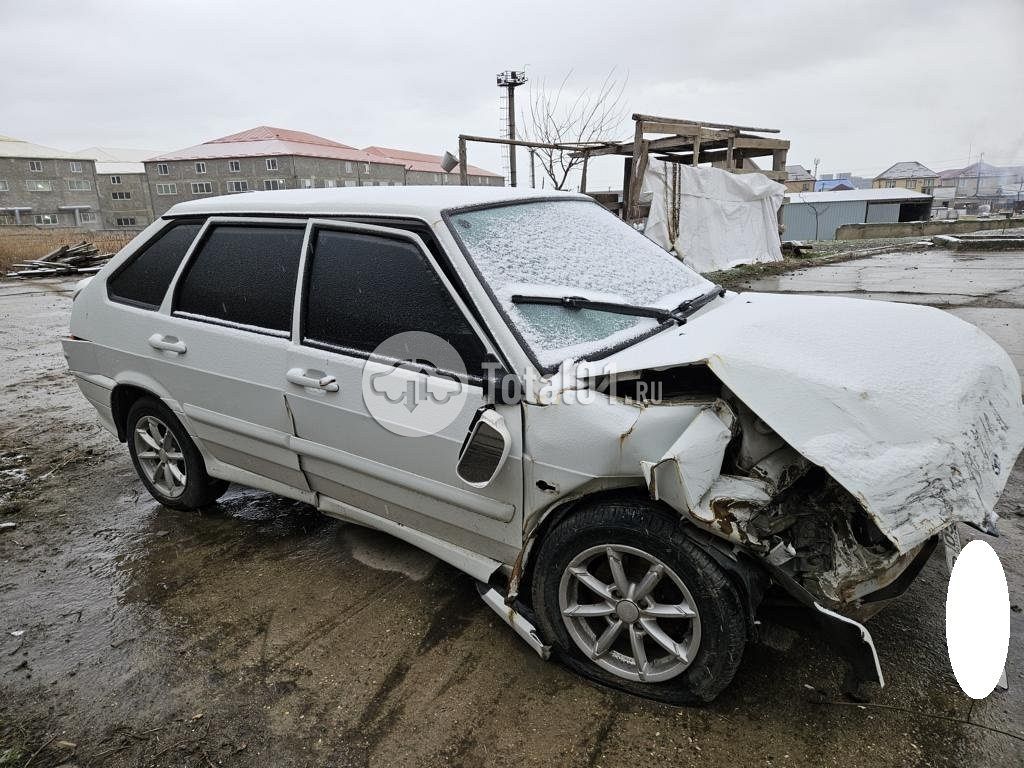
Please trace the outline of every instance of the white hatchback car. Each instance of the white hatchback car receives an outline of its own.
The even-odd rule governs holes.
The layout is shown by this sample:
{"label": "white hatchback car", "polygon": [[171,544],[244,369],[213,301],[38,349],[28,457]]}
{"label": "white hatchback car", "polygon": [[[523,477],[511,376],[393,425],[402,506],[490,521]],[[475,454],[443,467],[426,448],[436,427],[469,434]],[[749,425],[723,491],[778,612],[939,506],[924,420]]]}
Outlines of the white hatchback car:
{"label": "white hatchback car", "polygon": [[667,702],[712,700],[735,674],[745,646],[772,620],[822,633],[851,666],[850,682],[883,681],[875,647],[861,621],[907,587],[942,538],[955,549],[957,520],[994,532],[994,506],[1024,441],[1020,380],[1005,352],[979,330],[938,309],[851,299],[725,293],[583,195],[464,187],[395,187],[271,192],[203,199],[175,206],[118,254],[76,297],[64,350],[71,370],[106,427],[126,443],[142,481],[160,503],[179,510],[211,505],[232,481],[308,502],[328,515],[390,532],[477,578],[483,599],[535,649],[602,683]]}

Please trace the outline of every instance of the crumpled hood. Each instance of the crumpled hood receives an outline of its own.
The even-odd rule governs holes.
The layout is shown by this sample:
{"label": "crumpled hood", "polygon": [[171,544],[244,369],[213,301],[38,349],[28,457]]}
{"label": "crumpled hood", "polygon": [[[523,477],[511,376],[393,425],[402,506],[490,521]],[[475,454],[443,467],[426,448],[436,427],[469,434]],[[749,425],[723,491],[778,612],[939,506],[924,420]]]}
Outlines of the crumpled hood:
{"label": "crumpled hood", "polygon": [[843,298],[750,293],[726,296],[679,328],[666,331],[606,359],[602,368],[622,372],[705,361],[726,386],[795,449],[824,469],[857,498],[890,540],[903,552],[922,542],[955,519],[991,528],[996,518],[993,509],[1024,442],[1024,413],[1019,376],[1005,351],[979,329],[941,310],[914,305]]}

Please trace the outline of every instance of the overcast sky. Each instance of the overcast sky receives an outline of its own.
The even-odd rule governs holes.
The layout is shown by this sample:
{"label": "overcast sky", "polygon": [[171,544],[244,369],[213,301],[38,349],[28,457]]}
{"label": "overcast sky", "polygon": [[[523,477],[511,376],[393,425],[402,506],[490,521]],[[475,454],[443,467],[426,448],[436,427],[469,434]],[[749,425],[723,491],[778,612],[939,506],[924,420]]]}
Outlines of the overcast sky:
{"label": "overcast sky", "polygon": [[[70,150],[96,145],[171,150],[262,124],[308,131],[359,147],[375,144],[433,152],[455,148],[459,132],[496,135],[498,127],[497,71],[524,67],[532,83],[559,81],[571,70],[574,87],[595,87],[612,68],[626,83],[621,138],[632,133],[627,117],[634,112],[779,128],[792,143],[789,161],[810,167],[818,156],[821,170],[872,176],[899,160],[919,160],[935,170],[963,166],[983,152],[988,163],[1024,163],[1024,3],[1019,0],[879,2],[732,2],[513,2],[506,13],[488,2],[326,2],[249,0],[78,2],[0,0],[0,134]],[[500,160],[493,148],[473,146],[470,161],[500,171]],[[619,185],[621,160],[597,169],[594,182]]]}

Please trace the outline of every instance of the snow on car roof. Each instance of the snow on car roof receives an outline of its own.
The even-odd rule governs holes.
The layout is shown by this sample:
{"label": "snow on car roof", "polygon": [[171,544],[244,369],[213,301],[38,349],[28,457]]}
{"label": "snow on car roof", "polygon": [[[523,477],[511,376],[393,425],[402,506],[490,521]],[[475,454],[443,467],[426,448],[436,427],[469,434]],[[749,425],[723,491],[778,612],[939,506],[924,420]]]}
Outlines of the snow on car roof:
{"label": "snow on car roof", "polygon": [[204,198],[180,203],[172,207],[164,216],[239,214],[341,215],[346,214],[385,214],[435,218],[445,209],[527,199],[561,197],[568,199],[593,200],[587,196],[576,193],[545,190],[482,186],[380,186],[376,187],[328,188],[256,192]]}

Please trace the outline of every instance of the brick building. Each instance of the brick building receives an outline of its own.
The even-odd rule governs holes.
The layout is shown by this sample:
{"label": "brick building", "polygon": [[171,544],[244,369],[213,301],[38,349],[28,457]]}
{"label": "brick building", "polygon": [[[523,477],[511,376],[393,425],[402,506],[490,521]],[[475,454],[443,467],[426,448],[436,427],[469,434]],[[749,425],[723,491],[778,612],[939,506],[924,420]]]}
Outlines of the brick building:
{"label": "brick building", "polygon": [[160,216],[177,202],[209,196],[263,190],[348,186],[389,186],[405,184],[405,167],[403,163],[304,132],[262,126],[148,159],[145,168],[155,217]]}
{"label": "brick building", "polygon": [[96,187],[95,163],[91,158],[75,153],[54,149],[0,135],[0,225],[33,225],[43,227],[74,227],[91,230],[100,228],[100,203]]}
{"label": "brick building", "polygon": [[154,220],[153,206],[150,197],[150,190],[143,161],[157,153],[151,150],[92,147],[78,153],[94,158],[96,171],[96,184],[100,205],[102,229],[142,229]]}
{"label": "brick building", "polygon": [[[441,165],[441,156],[378,146],[370,146],[363,150],[370,154],[402,162],[405,168],[405,185],[457,185],[461,182],[458,170],[448,173]],[[468,165],[469,185],[503,186],[505,177],[472,165]]]}

